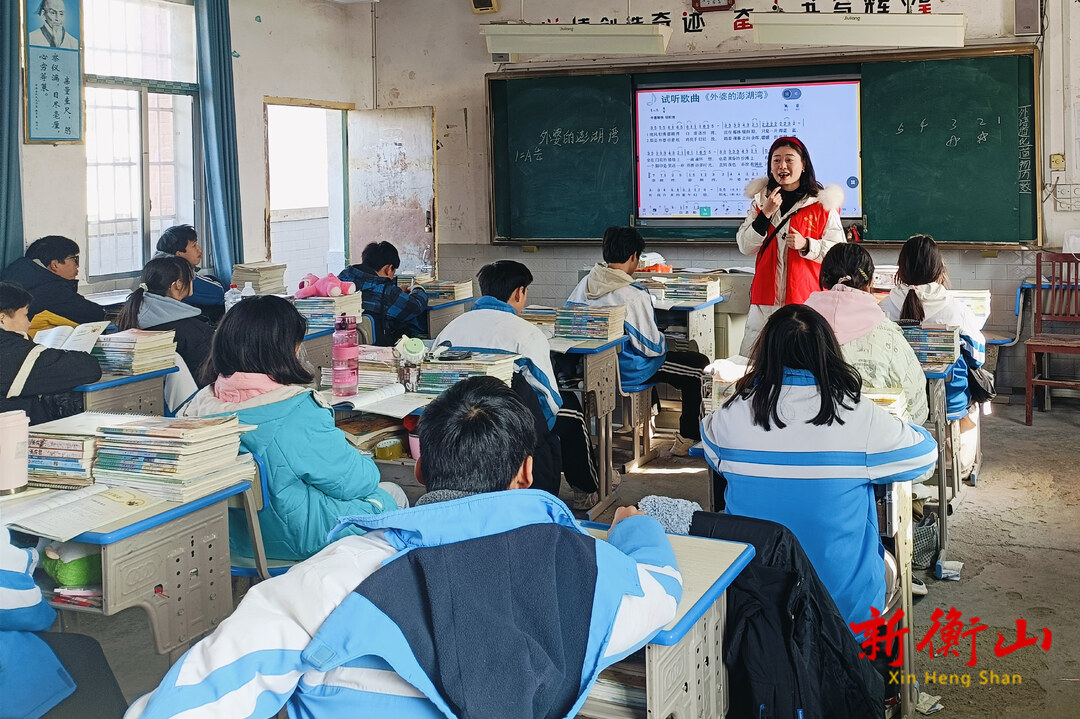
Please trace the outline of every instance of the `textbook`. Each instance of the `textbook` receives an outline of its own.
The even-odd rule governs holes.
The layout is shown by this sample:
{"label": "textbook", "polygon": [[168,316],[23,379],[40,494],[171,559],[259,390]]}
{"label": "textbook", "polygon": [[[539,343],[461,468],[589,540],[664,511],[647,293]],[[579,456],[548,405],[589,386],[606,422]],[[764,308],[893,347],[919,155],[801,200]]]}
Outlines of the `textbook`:
{"label": "textbook", "polygon": [[293,300],[294,306],[307,321],[309,332],[325,330],[334,328],[334,321],[337,316],[348,315],[359,318],[363,312],[363,299],[361,291],[352,294],[329,297],[312,297]]}
{"label": "textbook", "polygon": [[558,308],[555,323],[555,337],[562,337],[572,339],[591,339],[610,340],[620,338],[624,333],[624,324],[626,313],[625,307],[621,305],[610,306],[569,305]]}
{"label": "textbook", "polygon": [[127,375],[133,375],[171,368],[176,365],[176,349],[175,334],[173,330],[155,331],[136,329],[130,329],[125,331],[99,337],[91,353],[99,360],[104,373]]}
{"label": "textbook", "polygon": [[467,359],[461,360],[445,361],[436,359],[422,361],[420,368],[420,379],[416,390],[421,393],[439,394],[459,381],[476,376],[493,376],[509,385],[515,368],[515,363],[520,355],[505,353],[474,353]]}
{"label": "textbook", "polygon": [[921,326],[901,326],[904,335],[914,351],[919,362],[925,365],[939,363],[949,365],[956,361],[960,354],[959,328],[940,325],[925,324]]}
{"label": "textbook", "polygon": [[188,502],[234,485],[242,481],[255,482],[255,465],[250,454],[242,454],[231,458],[227,464],[216,469],[202,471],[197,476],[185,478],[155,476],[146,474],[129,474],[122,477],[107,476],[99,479],[99,483],[142,493],[160,499],[181,502]]}
{"label": "textbook", "polygon": [[255,262],[234,264],[231,282],[243,289],[245,282],[251,282],[253,288],[257,294],[284,294],[286,290],[284,276],[287,268],[286,264],[261,261]]}
{"label": "textbook", "polygon": [[21,502],[4,503],[0,510],[3,523],[32,534],[60,541],[68,541],[81,534],[160,504],[161,500],[138,491],[126,489],[111,489],[102,485],[94,485],[69,492],[52,492],[28,498]]}
{"label": "textbook", "polygon": [[357,416],[337,422],[337,427],[343,431],[350,442],[359,449],[373,452],[376,444],[384,439],[395,437],[401,440],[404,446],[408,445],[407,439],[408,433],[399,418],[387,417],[367,412],[360,412]]}
{"label": "textbook", "polygon": [[34,342],[48,348],[87,352],[91,352],[97,342],[98,338],[109,325],[108,321],[95,322],[82,324],[75,327],[67,326],[59,326],[39,331],[35,334]]}
{"label": "textbook", "polygon": [[682,304],[697,305],[720,297],[720,281],[706,277],[673,276],[664,280],[664,299],[675,305]]}
{"label": "textbook", "polygon": [[436,281],[428,283],[423,286],[429,300],[429,304],[436,304],[465,299],[473,297],[473,285],[471,279],[459,282],[443,281]]}
{"label": "textbook", "polygon": [[85,412],[31,427],[28,439],[28,476],[30,483],[36,486],[58,488],[67,488],[90,485],[92,481],[92,466],[95,453],[97,428],[105,424],[120,424],[144,419],[141,415],[94,412]]}
{"label": "textbook", "polygon": [[132,435],[179,439],[194,442],[202,439],[216,437],[226,433],[242,431],[237,415],[211,417],[179,418],[143,416],[122,423],[101,425],[98,433],[107,437],[114,435]]}
{"label": "textbook", "polygon": [[406,392],[403,385],[396,383],[374,390],[362,391],[350,396],[334,396],[330,390],[324,390],[318,393],[321,400],[330,406],[368,412],[394,418],[401,419],[427,404],[433,399],[432,395]]}

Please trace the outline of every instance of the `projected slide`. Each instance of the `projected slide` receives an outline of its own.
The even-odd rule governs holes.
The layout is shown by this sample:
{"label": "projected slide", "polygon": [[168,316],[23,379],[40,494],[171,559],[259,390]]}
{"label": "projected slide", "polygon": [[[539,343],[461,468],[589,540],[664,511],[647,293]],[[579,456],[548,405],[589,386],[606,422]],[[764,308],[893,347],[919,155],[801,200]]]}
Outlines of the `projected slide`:
{"label": "projected slide", "polygon": [[640,219],[743,218],[749,206],[743,190],[749,181],[767,174],[767,151],[775,137],[793,135],[805,143],[811,155],[817,178],[823,184],[839,184],[846,190],[841,216],[861,217],[859,145],[859,85],[857,81],[828,82],[636,90],[636,114],[638,215]]}

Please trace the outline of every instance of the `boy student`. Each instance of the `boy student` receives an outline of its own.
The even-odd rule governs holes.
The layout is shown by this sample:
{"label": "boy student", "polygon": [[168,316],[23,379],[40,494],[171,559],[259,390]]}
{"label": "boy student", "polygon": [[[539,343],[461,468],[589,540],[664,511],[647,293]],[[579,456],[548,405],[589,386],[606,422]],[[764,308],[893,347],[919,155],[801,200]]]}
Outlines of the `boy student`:
{"label": "boy student", "polygon": [[363,312],[372,316],[375,329],[374,344],[382,346],[392,346],[403,336],[417,336],[426,333],[426,317],[428,298],[423,288],[417,287],[407,290],[399,288],[394,278],[401,262],[398,251],[390,242],[371,242],[363,249],[360,264],[347,267],[338,274],[339,280],[353,282],[357,290],[362,293]]}
{"label": "boy student", "polygon": [[17,259],[0,273],[0,280],[17,283],[33,296],[28,311],[31,322],[27,333],[31,338],[40,330],[58,326],[75,326],[82,323],[99,321],[105,319],[105,312],[102,307],[78,294],[79,246],[72,240],[62,236],[53,235],[40,238],[27,247],[24,257]]}
{"label": "boy student", "polygon": [[682,400],[681,425],[672,450],[674,455],[685,456],[693,444],[700,440],[699,416],[701,405],[701,386],[702,370],[709,362],[701,353],[667,351],[665,338],[656,325],[651,295],[646,289],[634,283],[632,277],[645,246],[644,240],[638,231],[630,227],[608,227],[602,239],[603,262],[597,263],[571,294],[566,303],[605,306],[625,305],[626,311],[625,328],[629,341],[618,355],[621,385],[666,383],[680,389]]}
{"label": "boy student", "polygon": [[359,524],[372,532],[342,538],[287,573],[255,585],[229,618],[174,665],[156,690],[136,701],[126,717],[148,719],[207,714],[219,717],[271,716],[286,704],[290,716],[501,717],[568,717],[576,714],[600,671],[638,648],[674,615],[683,587],[673,552],[659,522],[628,506],[617,510],[607,542],[594,539],[578,526],[566,506],[546,492],[531,490],[533,423],[513,391],[492,377],[475,377],[455,384],[426,407],[418,428],[423,452],[415,470],[429,490],[413,508],[381,515],[342,518],[338,528]]}
{"label": "boy student", "polygon": [[195,228],[190,225],[179,225],[170,227],[163,232],[156,245],[157,252],[154,257],[176,256],[184,259],[190,264],[195,272],[191,295],[181,301],[200,309],[203,315],[212,322],[218,321],[224,313],[224,297],[225,289],[222,283],[214,276],[198,270],[203,254]]}
{"label": "boy student", "polygon": [[[448,341],[454,347],[502,351],[522,355],[517,371],[538,399],[543,421],[537,427],[538,435],[554,433],[554,439],[561,447],[561,468],[574,492],[573,508],[581,510],[590,509],[597,501],[597,477],[594,455],[580,404],[573,393],[560,393],[551,362],[548,340],[538,328],[517,315],[526,307],[528,288],[534,278],[525,264],[510,260],[500,260],[480,268],[477,278],[482,296],[469,311],[451,321],[435,339],[434,347]],[[559,487],[559,467],[555,467],[552,491],[557,495]]]}
{"label": "boy student", "polygon": [[96,358],[85,352],[44,348],[27,338],[26,333],[30,326],[28,309],[32,302],[31,294],[15,283],[0,282],[0,412],[24,410],[33,425],[82,412],[82,397],[71,391],[76,386],[97,381],[101,376],[100,366]]}

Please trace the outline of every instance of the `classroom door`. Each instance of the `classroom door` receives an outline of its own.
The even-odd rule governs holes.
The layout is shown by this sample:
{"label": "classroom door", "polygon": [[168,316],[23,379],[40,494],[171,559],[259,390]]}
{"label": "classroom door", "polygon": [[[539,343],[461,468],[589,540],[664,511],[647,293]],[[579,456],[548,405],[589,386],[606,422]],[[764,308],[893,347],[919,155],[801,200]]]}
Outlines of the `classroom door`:
{"label": "classroom door", "polygon": [[397,247],[401,256],[400,272],[433,271],[436,258],[436,184],[434,107],[357,110],[348,112],[348,175],[350,206],[349,239],[350,263],[359,263],[363,247],[374,241],[389,241]]}

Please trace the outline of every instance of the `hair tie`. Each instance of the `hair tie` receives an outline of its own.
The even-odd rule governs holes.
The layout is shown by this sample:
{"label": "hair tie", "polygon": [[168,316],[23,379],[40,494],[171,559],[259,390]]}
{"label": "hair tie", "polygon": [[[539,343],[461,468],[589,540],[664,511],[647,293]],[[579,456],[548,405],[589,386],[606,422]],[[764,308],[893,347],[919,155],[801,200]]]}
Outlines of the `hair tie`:
{"label": "hair tie", "polygon": [[838,279],[835,284],[840,285],[838,284],[843,284],[846,282],[854,280],[850,275],[846,275],[839,278]]}
{"label": "hair tie", "polygon": [[145,292],[149,291],[148,285],[145,283],[140,283],[137,288]]}

